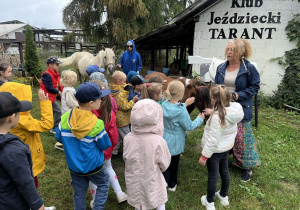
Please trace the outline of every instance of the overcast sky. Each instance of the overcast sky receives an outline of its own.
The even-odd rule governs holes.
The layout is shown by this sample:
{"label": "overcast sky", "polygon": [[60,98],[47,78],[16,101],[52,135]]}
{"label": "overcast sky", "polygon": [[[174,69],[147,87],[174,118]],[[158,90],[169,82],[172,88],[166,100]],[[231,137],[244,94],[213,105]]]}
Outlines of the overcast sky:
{"label": "overcast sky", "polygon": [[0,22],[6,21],[17,20],[27,23],[31,25],[39,28],[56,29],[65,28],[65,27],[62,21],[62,9],[72,0],[1,0]]}

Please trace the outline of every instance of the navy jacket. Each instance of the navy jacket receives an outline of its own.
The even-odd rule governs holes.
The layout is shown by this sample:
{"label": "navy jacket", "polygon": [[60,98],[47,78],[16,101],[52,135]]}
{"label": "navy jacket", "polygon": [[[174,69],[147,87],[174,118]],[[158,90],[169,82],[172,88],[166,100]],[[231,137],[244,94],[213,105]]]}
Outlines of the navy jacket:
{"label": "navy jacket", "polygon": [[[258,72],[254,65],[252,65],[249,61],[242,59],[241,63],[237,77],[235,82],[236,88],[236,93],[239,95],[237,103],[238,102],[242,105],[244,113],[244,117],[242,121],[243,122],[247,122],[251,121],[252,117],[252,96],[257,94],[260,88],[260,77]],[[229,63],[228,61],[227,61],[222,64],[220,64],[217,68],[215,79],[215,84],[224,84],[225,71]]]}
{"label": "navy jacket", "polygon": [[16,136],[9,133],[4,135],[0,133],[0,209],[21,210],[35,210],[40,208],[43,204],[43,202],[39,195],[37,190],[35,186],[32,169],[32,162],[30,150],[28,145],[24,143]]}
{"label": "navy jacket", "polygon": [[141,71],[142,67],[142,61],[139,53],[137,51],[136,53],[135,44],[133,40],[128,40],[132,42],[133,46],[133,48],[131,52],[127,49],[122,55],[119,61],[119,63],[123,69],[123,71],[126,75],[131,71]]}

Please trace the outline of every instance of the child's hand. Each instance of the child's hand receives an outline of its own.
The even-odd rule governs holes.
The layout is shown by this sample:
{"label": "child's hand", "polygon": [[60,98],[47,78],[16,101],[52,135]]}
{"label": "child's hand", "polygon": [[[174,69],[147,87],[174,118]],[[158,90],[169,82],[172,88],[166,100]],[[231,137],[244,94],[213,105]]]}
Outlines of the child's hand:
{"label": "child's hand", "polygon": [[138,95],[137,95],[132,99],[135,103],[139,100]]}
{"label": "child's hand", "polygon": [[185,101],[186,107],[194,103],[195,99],[195,97],[191,97],[189,98]]}
{"label": "child's hand", "polygon": [[58,93],[59,98],[60,97],[61,97],[62,94],[60,90]]}
{"label": "child's hand", "polygon": [[205,166],[207,160],[204,160],[202,157],[202,155],[199,160],[199,164]]}
{"label": "child's hand", "polygon": [[45,96],[45,94],[44,90],[40,89],[39,89],[38,93],[39,101],[42,101],[49,100],[48,96],[48,92]]}
{"label": "child's hand", "polygon": [[206,116],[207,114],[207,116],[211,115],[211,114],[213,110],[209,108],[205,108],[205,110],[203,110]]}
{"label": "child's hand", "polygon": [[205,114],[203,113],[199,113],[198,116],[202,118],[204,121],[205,117]]}

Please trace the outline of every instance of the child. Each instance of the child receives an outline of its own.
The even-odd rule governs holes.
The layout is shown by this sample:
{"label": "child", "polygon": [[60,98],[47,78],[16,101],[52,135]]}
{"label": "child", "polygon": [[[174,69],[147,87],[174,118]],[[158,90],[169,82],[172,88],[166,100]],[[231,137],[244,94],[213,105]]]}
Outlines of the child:
{"label": "child", "polygon": [[145,79],[140,75],[136,75],[131,78],[130,83],[131,83],[133,87],[129,92],[128,96],[127,98],[129,102],[131,100],[137,95],[140,101],[141,97],[141,92],[143,85],[145,81]]}
{"label": "child", "polygon": [[117,127],[119,134],[118,143],[115,150],[113,151],[112,155],[116,155],[118,154],[118,150],[120,146],[123,141],[123,139],[130,131],[129,127],[131,110],[134,105],[138,100],[138,96],[135,96],[132,100],[128,102],[127,98],[128,94],[128,91],[126,90],[128,86],[126,83],[126,74],[120,71],[115,71],[112,76],[113,82],[114,83],[110,83],[110,86],[112,90],[118,90],[118,92],[116,93],[112,93],[112,94],[116,101],[118,107],[118,111],[116,114],[116,121]]}
{"label": "child", "polygon": [[142,99],[150,98],[151,99],[157,102],[161,105],[162,104],[161,101],[163,95],[162,90],[163,87],[161,83],[153,82],[149,83],[144,83],[142,87]]}
{"label": "child", "polygon": [[[62,95],[63,88],[60,83],[60,76],[58,71],[60,62],[57,56],[52,56],[47,59],[48,69],[42,75],[42,77],[40,83],[40,88],[45,91],[45,94],[48,94],[49,99],[52,101],[52,105],[54,120],[54,126],[53,128],[57,127],[60,121],[61,115],[61,109],[59,104],[57,100],[57,97],[61,98],[61,93]],[[52,128],[51,133],[55,133],[54,128],[53,130]]]}
{"label": "child", "polygon": [[[43,171],[45,167],[46,157],[42,142],[40,135],[41,132],[49,131],[53,126],[53,121],[52,104],[47,95],[45,95],[44,91],[40,89],[38,93],[40,104],[41,116],[41,120],[35,119],[31,116],[30,112],[23,112],[19,114],[20,119],[17,126],[15,128],[11,129],[11,133],[19,137],[24,143],[28,144],[29,148],[31,152],[32,160],[32,167],[36,188],[38,188],[38,180],[37,176]],[[25,100],[32,101],[32,91],[30,86],[18,83],[12,82],[8,82],[10,83],[5,83],[0,87],[0,91],[4,91],[12,93],[16,97],[20,100]]]}
{"label": "child", "polygon": [[163,112],[161,106],[152,100],[148,99],[144,99],[136,103],[132,110],[131,117],[131,126],[132,130],[124,139],[124,150],[123,157],[125,164],[125,178],[128,197],[127,202],[138,210],[151,209],[155,208],[158,210],[165,210],[165,204],[168,199],[167,195],[166,184],[162,172],[166,170],[169,166],[171,157],[166,142],[163,138]]}
{"label": "child", "polygon": [[27,144],[23,143],[18,137],[9,133],[9,130],[17,126],[19,119],[19,112],[24,112],[32,109],[32,104],[28,101],[20,101],[9,92],[0,92],[0,155],[0,209],[25,209],[23,210],[36,209],[43,210],[44,206],[43,202],[35,186],[33,176],[31,154]]}
{"label": "child", "polygon": [[163,136],[167,143],[169,149],[172,156],[170,165],[168,169],[164,172],[164,176],[168,185],[168,189],[171,191],[175,191],[177,186],[177,178],[179,163],[180,154],[184,152],[186,132],[186,130],[192,130],[196,128],[202,124],[204,118],[204,114],[199,114],[195,120],[191,122],[190,116],[186,108],[185,103],[178,102],[182,99],[184,92],[184,86],[182,82],[176,80],[169,83],[167,89],[164,93],[164,95],[167,100],[162,105],[164,120],[164,134]]}
{"label": "child", "polygon": [[[213,111],[205,127],[202,142],[202,155],[199,160],[199,164],[204,165],[207,163],[208,175],[207,195],[202,196],[201,199],[202,205],[209,209],[215,210],[214,201],[215,194],[220,199],[223,206],[229,205],[228,193],[230,182],[230,177],[228,167],[228,151],[233,147],[237,131],[237,123],[241,121],[244,115],[242,107],[239,103],[234,102],[230,103],[230,95],[228,89],[223,85],[216,85],[211,90],[210,95],[213,107]],[[222,181],[221,190],[216,193],[217,185],[219,173]]]}
{"label": "child", "polygon": [[77,83],[77,75],[74,71],[68,70],[64,70],[62,73],[61,83],[64,88],[63,88],[61,100],[61,113],[63,114],[68,111],[79,105],[74,95],[75,94],[75,90],[73,86]]}
{"label": "child", "polygon": [[0,66],[0,86],[6,82],[10,81],[10,79],[12,76],[12,66],[11,68],[10,64],[6,63],[1,63]]}
{"label": "child", "polygon": [[[92,110],[92,112],[96,115],[98,119],[101,119],[104,123],[105,121],[105,129],[108,134],[112,146],[104,151],[105,162],[104,165],[109,175],[110,184],[111,184],[114,191],[117,197],[118,203],[120,203],[126,201],[127,197],[126,193],[123,192],[118,181],[118,179],[114,170],[111,163],[112,152],[115,148],[118,142],[118,133],[116,123],[116,119],[115,114],[112,110],[112,106],[110,98],[110,94],[102,98],[101,105],[99,109],[97,110]],[[92,82],[98,85],[100,89],[102,89],[106,88],[104,82],[95,80]],[[90,181],[90,189],[91,191],[94,199],[95,192],[97,187],[93,184]],[[90,202],[93,203],[93,201]]]}
{"label": "child", "polygon": [[109,138],[105,130],[103,121],[97,118],[90,110],[99,110],[101,103],[101,98],[109,94],[110,90],[100,90],[96,84],[88,82],[86,82],[78,86],[75,97],[78,100],[79,106],[74,108],[70,111],[66,112],[61,118],[61,122],[55,136],[56,140],[63,144],[67,162],[70,172],[74,191],[73,196],[75,209],[86,209],[85,201],[86,193],[90,181],[96,185],[97,187],[94,204],[94,209],[104,209],[104,205],[107,199],[109,184],[109,177],[103,163],[105,161],[103,151],[111,146]]}

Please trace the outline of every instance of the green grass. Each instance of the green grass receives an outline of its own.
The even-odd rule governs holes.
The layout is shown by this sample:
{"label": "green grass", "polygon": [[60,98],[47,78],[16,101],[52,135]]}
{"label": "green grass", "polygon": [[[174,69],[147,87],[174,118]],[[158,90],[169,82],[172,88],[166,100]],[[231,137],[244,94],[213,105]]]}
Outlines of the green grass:
{"label": "green grass", "polygon": [[[258,129],[254,129],[258,149],[262,164],[253,170],[253,175],[248,183],[243,183],[240,178],[240,171],[236,168],[230,168],[231,183],[229,192],[230,204],[230,209],[300,209],[300,181],[299,177],[300,165],[300,157],[299,153],[300,143],[300,116],[293,112],[289,112],[282,110],[276,110],[272,108],[260,108]],[[169,201],[166,204],[166,209],[172,209],[176,210],[189,209],[196,210],[205,208],[201,206],[200,197],[206,193],[207,181],[207,172],[206,167],[201,166],[197,163],[201,153],[200,142],[203,132],[203,125],[196,130],[189,132],[186,144],[186,148],[180,160],[179,177],[179,182],[176,192],[168,192]],[[64,154],[62,151],[54,149],[55,140],[53,135],[47,132],[41,134],[42,139],[48,162],[44,171],[38,176],[40,184],[39,188],[39,192],[44,201],[46,206],[56,206],[58,210],[66,210],[73,209],[73,202],[71,181]],[[121,156],[112,159],[113,166],[118,176],[122,189],[125,190],[124,169],[124,163]],[[107,202],[106,203],[106,209],[134,209],[126,203],[118,204],[112,188],[110,188]],[[36,118],[40,119],[39,103],[37,97],[37,88],[33,89],[33,100],[34,108],[31,114]],[[217,209],[224,209],[216,198],[215,205]],[[87,207],[91,198],[90,193],[87,193]],[[192,118],[196,117],[197,111],[192,112]],[[231,163],[232,158],[228,157]]]}

